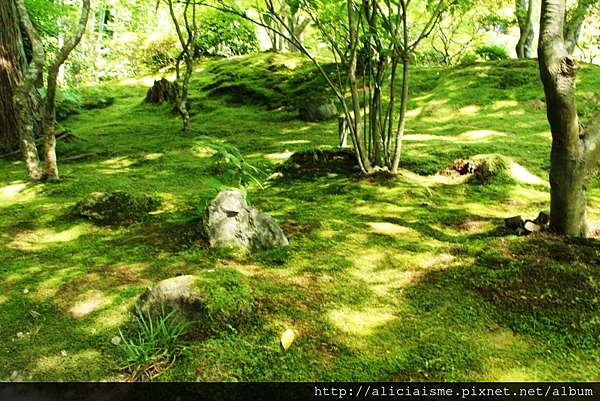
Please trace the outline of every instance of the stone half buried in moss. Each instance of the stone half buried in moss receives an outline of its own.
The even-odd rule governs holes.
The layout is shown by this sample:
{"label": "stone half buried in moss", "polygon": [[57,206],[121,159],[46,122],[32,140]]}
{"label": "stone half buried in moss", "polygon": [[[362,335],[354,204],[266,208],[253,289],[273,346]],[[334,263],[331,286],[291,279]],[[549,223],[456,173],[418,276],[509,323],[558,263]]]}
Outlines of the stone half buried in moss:
{"label": "stone half buried in moss", "polygon": [[234,329],[246,323],[252,316],[254,309],[255,297],[246,277],[236,270],[224,268],[211,271],[206,271],[196,275],[184,275],[171,278],[161,281],[146,291],[139,299],[138,306],[143,313],[155,316],[174,312],[177,319],[191,322],[205,331],[216,332]]}
{"label": "stone half buried in moss", "polygon": [[333,100],[325,97],[319,97],[315,98],[307,98],[299,105],[299,116],[302,121],[317,122],[330,120],[336,118],[339,114],[338,110]]}
{"label": "stone half buried in moss", "polygon": [[154,210],[160,205],[160,201],[156,198],[145,195],[133,195],[124,191],[116,191],[112,192],[96,192],[92,193],[73,207],[71,214],[74,216],[86,218],[98,224],[115,225],[121,225],[130,224],[141,219],[149,212]]}

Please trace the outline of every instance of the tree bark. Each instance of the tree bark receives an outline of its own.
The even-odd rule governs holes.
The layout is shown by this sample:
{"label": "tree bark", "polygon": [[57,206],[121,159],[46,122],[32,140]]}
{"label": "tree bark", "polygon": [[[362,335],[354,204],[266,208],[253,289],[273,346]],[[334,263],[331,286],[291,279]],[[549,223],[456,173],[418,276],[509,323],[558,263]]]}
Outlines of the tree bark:
{"label": "tree bark", "polygon": [[551,195],[550,229],[557,233],[570,236],[587,236],[586,215],[586,192],[592,169],[596,167],[600,153],[600,110],[596,111],[585,125],[581,125],[578,118],[575,96],[576,73],[579,67],[569,55],[565,46],[564,33],[565,0],[542,0],[542,8],[540,38],[538,47],[540,72],[545,91],[547,108],[547,117],[550,124],[552,135],[551,166],[550,173]]}
{"label": "tree bark", "polygon": [[15,0],[15,4],[20,17],[21,23],[27,34],[32,46],[32,59],[26,69],[21,81],[17,87],[13,96],[14,107],[16,111],[17,123],[20,139],[21,150],[25,161],[28,175],[31,180],[41,180],[43,177],[43,172],[39,164],[39,158],[35,141],[35,120],[29,107],[32,93],[35,89],[35,85],[42,73],[45,57],[43,46],[39,37],[29,18],[28,13],[23,0]]}
{"label": "tree bark", "polygon": [[76,30],[73,35],[63,45],[52,64],[48,69],[47,80],[47,91],[45,112],[43,120],[44,146],[44,152],[46,167],[47,179],[52,180],[59,180],[59,175],[55,149],[56,145],[55,131],[54,129],[56,117],[56,103],[57,79],[60,70],[72,51],[80,41],[85,31],[90,11],[90,0],[83,0],[80,20]]}
{"label": "tree bark", "polygon": [[534,33],[532,17],[533,13],[533,4],[534,0],[516,0],[516,14],[520,32],[519,39],[516,48],[517,58],[532,58],[532,45],[534,37]]}
{"label": "tree bark", "polygon": [[19,138],[16,112],[13,101],[15,90],[21,79],[22,72],[26,67],[26,61],[19,22],[19,17],[13,0],[1,0],[0,5],[0,46],[0,89],[0,153],[9,153],[14,151],[19,148]]}

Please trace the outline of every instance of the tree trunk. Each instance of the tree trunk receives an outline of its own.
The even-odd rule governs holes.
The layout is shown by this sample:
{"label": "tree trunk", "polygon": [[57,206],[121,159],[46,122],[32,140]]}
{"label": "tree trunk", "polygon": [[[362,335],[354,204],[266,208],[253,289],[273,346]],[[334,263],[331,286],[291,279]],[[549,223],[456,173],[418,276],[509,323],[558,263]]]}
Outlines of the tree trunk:
{"label": "tree trunk", "polygon": [[44,146],[44,152],[46,167],[47,178],[50,180],[59,180],[59,175],[55,149],[56,145],[55,130],[54,130],[56,115],[56,106],[55,102],[57,86],[57,80],[60,70],[72,51],[80,41],[84,33],[90,10],[90,0],[83,0],[81,16],[78,26],[72,37],[69,38],[60,49],[52,65],[48,68],[47,83],[48,84],[47,91],[45,112],[43,120]]}
{"label": "tree trunk", "polygon": [[23,0],[15,0],[15,4],[20,17],[21,22],[30,40],[32,47],[32,59],[25,72],[20,83],[16,88],[13,98],[14,106],[16,110],[17,124],[20,137],[21,150],[25,161],[29,178],[33,180],[41,180],[43,177],[43,172],[39,165],[39,158],[35,141],[35,119],[29,107],[32,93],[35,89],[35,85],[42,73],[44,63],[45,55],[42,43],[37,33],[30,20]]}
{"label": "tree trunk", "polygon": [[533,13],[533,4],[534,0],[516,0],[516,14],[520,32],[519,39],[516,48],[516,53],[518,58],[531,58],[532,54],[532,45],[534,37],[534,33],[532,17]]}
{"label": "tree trunk", "polygon": [[15,7],[14,0],[1,0],[0,6],[0,58],[0,79],[0,153],[9,153],[14,151],[19,148],[19,138],[16,112],[13,101],[15,90],[20,81],[22,72],[26,67],[26,61],[25,56],[19,23],[19,16]]}
{"label": "tree trunk", "polygon": [[550,229],[557,233],[570,236],[587,236],[586,217],[586,192],[592,169],[595,168],[600,154],[600,108],[596,111],[584,126],[579,123],[575,98],[575,87],[578,65],[568,54],[563,36],[564,32],[565,0],[542,0],[541,26],[538,52],[540,72],[546,96],[547,114],[552,134],[551,166],[550,173],[551,195]]}

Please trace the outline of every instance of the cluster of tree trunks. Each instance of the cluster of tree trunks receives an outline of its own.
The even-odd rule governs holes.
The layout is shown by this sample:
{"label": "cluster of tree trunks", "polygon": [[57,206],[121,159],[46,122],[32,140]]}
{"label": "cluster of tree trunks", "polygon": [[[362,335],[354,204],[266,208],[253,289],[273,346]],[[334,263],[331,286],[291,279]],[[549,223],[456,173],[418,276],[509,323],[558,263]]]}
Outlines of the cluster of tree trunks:
{"label": "cluster of tree trunks", "polygon": [[[0,88],[2,92],[0,99],[0,152],[11,152],[20,147],[26,166],[29,179],[38,180],[44,178],[59,179],[55,148],[55,102],[57,87],[57,79],[61,68],[71,52],[81,39],[86,26],[90,8],[90,0],[83,0],[81,19],[73,36],[64,42],[52,63],[48,67],[46,100],[42,103],[36,88],[44,84],[42,76],[45,63],[45,51],[41,40],[36,29],[29,18],[28,12],[23,0],[5,0],[0,3],[0,22],[4,28],[0,31]],[[43,134],[45,169],[41,167],[36,142],[41,130]],[[24,43],[26,39],[30,47],[30,58],[26,57]]]}

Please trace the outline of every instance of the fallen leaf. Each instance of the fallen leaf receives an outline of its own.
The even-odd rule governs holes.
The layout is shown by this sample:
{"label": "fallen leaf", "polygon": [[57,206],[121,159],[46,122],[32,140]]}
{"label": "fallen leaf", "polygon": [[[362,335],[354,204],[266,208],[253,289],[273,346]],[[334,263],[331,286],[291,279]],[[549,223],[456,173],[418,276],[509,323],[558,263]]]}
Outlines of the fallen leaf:
{"label": "fallen leaf", "polygon": [[65,350],[61,350],[61,352],[60,352],[63,357],[66,357],[67,356],[67,352]]}
{"label": "fallen leaf", "polygon": [[281,336],[281,344],[286,351],[291,345],[294,341],[296,337],[294,330],[290,329],[286,329]]}
{"label": "fallen leaf", "polygon": [[121,342],[121,337],[117,336],[116,336],[111,339],[111,343],[116,346],[118,346]]}

